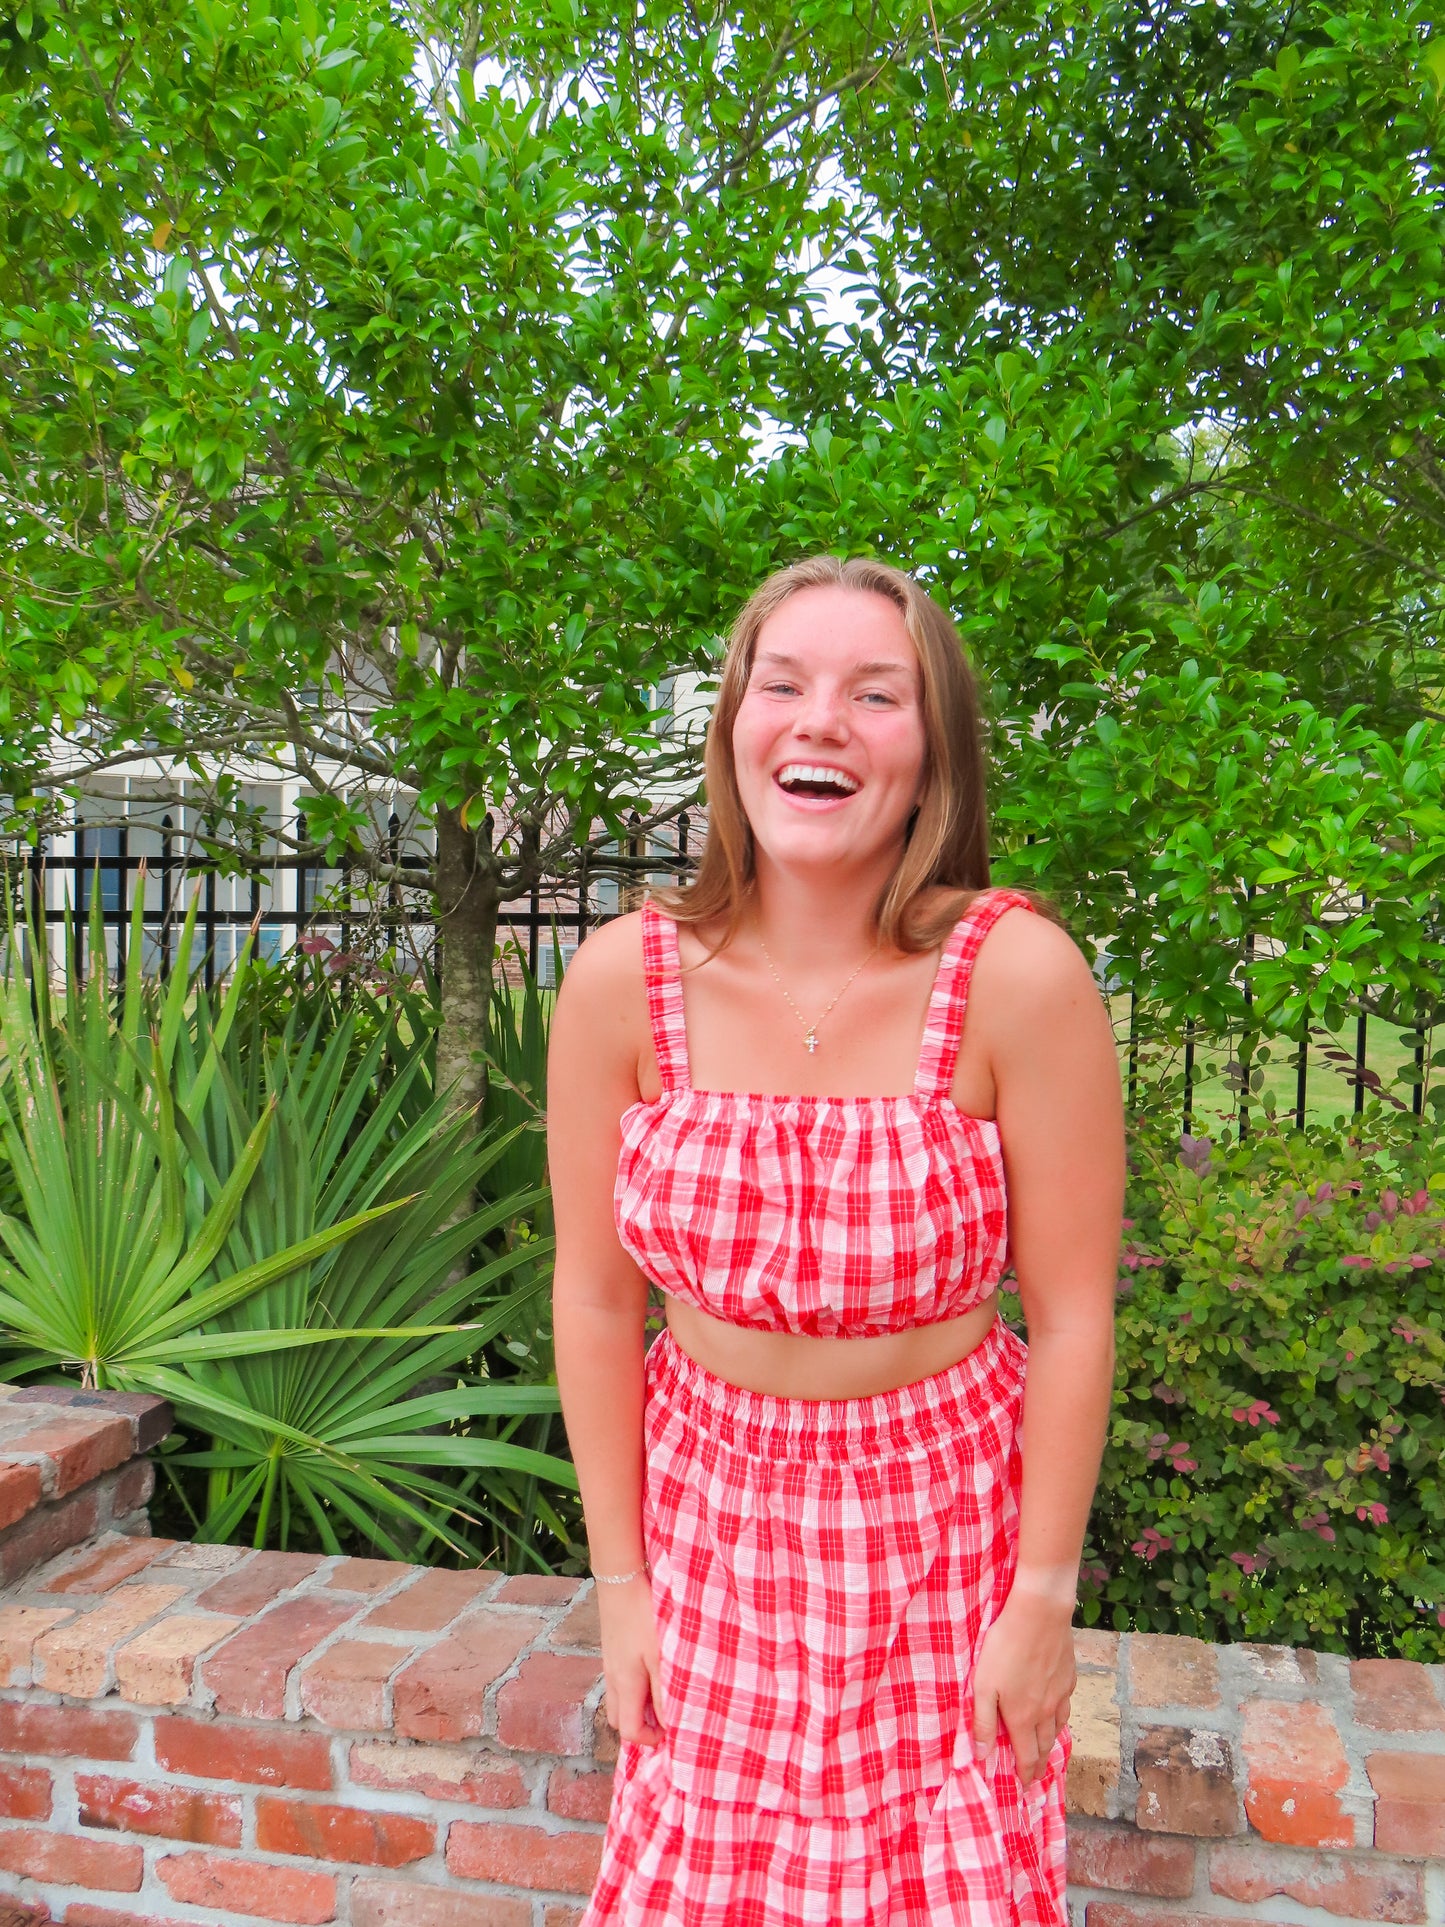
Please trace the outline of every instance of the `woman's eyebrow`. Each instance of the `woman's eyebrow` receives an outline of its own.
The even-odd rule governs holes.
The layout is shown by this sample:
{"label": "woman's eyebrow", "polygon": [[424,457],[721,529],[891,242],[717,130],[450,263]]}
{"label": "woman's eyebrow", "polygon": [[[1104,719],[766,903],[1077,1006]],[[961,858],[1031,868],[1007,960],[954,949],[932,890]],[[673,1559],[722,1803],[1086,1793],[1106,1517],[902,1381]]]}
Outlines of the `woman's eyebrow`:
{"label": "woman's eyebrow", "polygon": [[[908,679],[913,673],[910,666],[896,661],[863,662],[856,666],[853,673],[860,678],[882,675],[895,675]],[[775,651],[760,651],[755,659],[755,667],[766,665],[794,669],[798,668],[798,660],[795,656]]]}

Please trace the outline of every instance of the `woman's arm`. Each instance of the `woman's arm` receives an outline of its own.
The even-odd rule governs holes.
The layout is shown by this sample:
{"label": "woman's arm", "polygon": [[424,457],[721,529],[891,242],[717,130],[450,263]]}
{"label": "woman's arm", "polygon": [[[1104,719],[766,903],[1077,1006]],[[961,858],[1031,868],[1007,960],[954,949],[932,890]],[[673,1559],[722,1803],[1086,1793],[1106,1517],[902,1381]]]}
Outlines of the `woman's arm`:
{"label": "woman's arm", "polygon": [[985,1641],[975,1681],[975,1739],[987,1751],[1001,1716],[1008,1730],[1025,1786],[1039,1772],[1066,1714],[1074,1677],[1071,1629],[1080,1557],[1107,1430],[1114,1365],[1113,1323],[1125,1170],[1123,1112],[1117,1054],[1108,1014],[1082,954],[1061,928],[1020,911],[1005,916],[979,954],[974,983],[974,1015],[985,1014],[1009,1201],[1010,1249],[1027,1326],[1029,1351],[1022,1424],[1023,1476],[1017,1574],[1009,1598]]}
{"label": "woman's arm", "polygon": [[[627,1573],[643,1566],[643,1377],[646,1280],[617,1240],[612,1207],[623,1111],[638,1100],[639,1049],[648,1032],[638,919],[632,916],[600,928],[579,948],[559,990],[551,1026],[548,1059],[548,1156],[557,1240],[554,1279],[555,1354],[562,1411],[578,1477],[593,1568],[601,1574]],[[650,1589],[645,1577],[626,1585],[598,1587],[609,1720],[625,1739],[653,1745],[660,1737],[661,1701]]]}

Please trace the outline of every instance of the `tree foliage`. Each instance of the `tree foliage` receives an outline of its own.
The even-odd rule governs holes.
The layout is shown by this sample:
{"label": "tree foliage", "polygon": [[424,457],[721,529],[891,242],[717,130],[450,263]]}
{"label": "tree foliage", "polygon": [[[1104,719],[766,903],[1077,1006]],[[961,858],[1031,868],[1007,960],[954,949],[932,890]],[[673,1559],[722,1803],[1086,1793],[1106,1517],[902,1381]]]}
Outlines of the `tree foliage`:
{"label": "tree foliage", "polygon": [[1444,508],[1441,145],[1445,47],[1420,4],[1238,1],[1150,11],[1132,0],[828,7],[383,8],[373,0],[210,0],[143,10],[77,0],[15,17],[0,104],[0,501],[10,549],[0,601],[0,736],[16,823],[40,824],[58,784],[153,746],[191,760],[246,858],[238,773],[270,761],[306,774],[308,835],[387,876],[370,798],[405,787],[436,824],[438,910],[446,946],[443,1075],[475,1079],[497,905],[619,829],[625,809],[694,748],[658,738],[648,691],[669,672],[707,665],[730,612],[760,573],[806,548],[870,549],[922,570],[953,609],[993,691],[1001,870],[1051,890],[1162,1015],[1240,1030],[1368,1005],[1402,1022],[1433,1018],[1444,951],[1439,529]]}

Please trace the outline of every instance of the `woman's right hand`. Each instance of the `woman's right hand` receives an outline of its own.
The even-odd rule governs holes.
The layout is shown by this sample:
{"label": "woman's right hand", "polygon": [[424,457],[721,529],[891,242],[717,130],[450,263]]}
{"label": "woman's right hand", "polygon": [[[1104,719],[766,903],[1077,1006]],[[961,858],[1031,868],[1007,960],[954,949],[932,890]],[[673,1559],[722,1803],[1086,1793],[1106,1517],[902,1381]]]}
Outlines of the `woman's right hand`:
{"label": "woman's right hand", "polygon": [[661,1692],[659,1655],[651,1588],[647,1577],[642,1575],[622,1586],[597,1586],[607,1717],[622,1741],[653,1747],[662,1740],[664,1712]]}

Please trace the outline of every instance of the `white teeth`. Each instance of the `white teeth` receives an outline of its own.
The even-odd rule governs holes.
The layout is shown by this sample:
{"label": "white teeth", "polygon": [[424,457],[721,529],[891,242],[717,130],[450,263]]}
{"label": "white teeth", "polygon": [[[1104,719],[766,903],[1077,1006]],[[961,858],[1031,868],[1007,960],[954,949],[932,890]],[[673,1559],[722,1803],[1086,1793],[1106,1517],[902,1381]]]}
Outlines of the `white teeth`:
{"label": "white teeth", "polygon": [[785,766],[778,771],[776,780],[783,785],[806,782],[815,784],[835,786],[851,794],[860,788],[860,782],[841,770],[824,766],[794,764]]}

